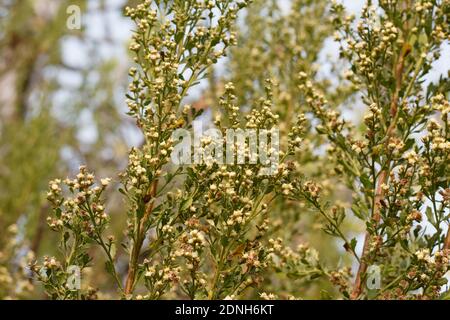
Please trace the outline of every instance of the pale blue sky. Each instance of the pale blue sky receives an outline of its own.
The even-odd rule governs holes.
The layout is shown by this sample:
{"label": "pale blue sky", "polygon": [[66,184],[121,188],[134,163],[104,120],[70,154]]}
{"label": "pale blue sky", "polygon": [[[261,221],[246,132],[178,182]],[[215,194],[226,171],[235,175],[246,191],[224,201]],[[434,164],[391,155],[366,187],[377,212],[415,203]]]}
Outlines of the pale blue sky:
{"label": "pale blue sky", "polygon": [[[99,56],[106,60],[114,57],[121,65],[119,71],[125,78],[127,73],[126,70],[129,63],[126,44],[130,37],[133,24],[129,19],[122,16],[120,10],[126,0],[108,0],[106,1],[107,11],[95,11],[100,1],[88,1],[91,13],[82,15],[82,21],[90,38],[98,39],[101,42],[95,48]],[[69,38],[64,42],[63,51],[65,60],[68,65],[76,66],[83,65],[90,60],[90,51],[85,45],[75,38]],[[321,68],[321,75],[326,76],[330,68],[330,61],[336,61],[338,58],[338,44],[330,38],[326,41],[324,50],[321,54],[319,61]],[[450,63],[450,45],[446,44],[444,48],[441,58],[433,64],[433,70],[427,78],[427,82],[437,80],[441,74],[447,74]],[[86,113],[81,120],[87,122],[80,134],[79,138],[88,144],[94,142],[96,135],[92,131],[88,129],[91,116]],[[358,16],[365,1],[363,0],[344,0],[343,3],[347,7],[348,11]],[[79,85],[81,78],[77,78],[74,74],[62,72],[59,77],[64,83],[71,84],[75,86]],[[364,109],[362,108],[357,108],[351,111],[350,117],[359,118]],[[280,0],[280,5],[287,9],[289,5],[290,0]],[[137,143],[138,137],[131,136],[132,144]],[[205,86],[200,86],[191,94],[195,95],[198,90]],[[118,99],[125,93],[118,93]],[[347,111],[345,117],[349,116]],[[64,101],[64,96],[60,98]]]}
{"label": "pale blue sky", "polygon": [[[89,1],[89,14],[84,14],[81,20],[90,39],[97,39],[100,43],[93,48],[89,48],[75,37],[68,37],[63,46],[64,59],[67,64],[73,66],[81,66],[92,62],[91,50],[95,50],[98,62],[114,58],[119,64],[119,68],[116,73],[117,78],[127,77],[127,68],[130,63],[126,44],[130,38],[133,24],[129,19],[122,16],[121,9],[126,0],[107,0],[106,5],[106,10],[96,10],[101,1]],[[338,44],[330,38],[325,43],[325,47],[319,58],[320,72],[321,76],[327,76],[331,67],[330,61],[338,61]],[[95,142],[97,136],[93,121],[92,113],[87,110],[81,114],[81,128],[78,135],[79,140],[87,146]],[[427,82],[437,80],[441,74],[446,74],[449,69],[450,59],[450,46],[446,44],[442,57],[434,65],[434,70],[428,77]],[[81,84],[82,79],[73,72],[62,71],[58,74],[59,80],[68,85],[76,87]],[[343,113],[345,118],[361,119],[365,109],[357,103]],[[343,1],[349,12],[353,13],[358,17],[365,0],[345,0]],[[137,131],[126,129],[129,145],[136,145],[140,143],[141,137]],[[63,92],[57,96],[58,105],[63,105],[70,97],[70,92]],[[118,90],[116,99],[118,104],[126,111],[124,93]],[[191,91],[191,97],[195,97],[206,85],[205,81]],[[290,0],[279,0],[282,7],[288,9]]]}

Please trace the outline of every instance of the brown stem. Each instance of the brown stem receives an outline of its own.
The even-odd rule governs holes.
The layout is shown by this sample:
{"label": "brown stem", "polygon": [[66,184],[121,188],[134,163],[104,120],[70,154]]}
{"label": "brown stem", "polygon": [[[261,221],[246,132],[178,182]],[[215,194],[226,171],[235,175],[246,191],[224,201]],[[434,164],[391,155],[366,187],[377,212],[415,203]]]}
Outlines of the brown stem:
{"label": "brown stem", "polygon": [[[394,136],[398,118],[398,104],[399,96],[402,85],[404,66],[405,59],[411,50],[410,46],[406,43],[403,47],[398,60],[395,66],[394,72],[396,83],[395,91],[391,101],[390,110],[390,116],[392,117],[392,121],[386,132],[386,135],[384,139],[384,147],[387,148],[390,138]],[[368,265],[367,258],[369,252],[371,237],[370,233],[366,232],[364,241],[363,250],[360,261],[360,263],[356,277],[353,291],[351,295],[351,299],[357,299],[360,295],[362,291],[362,280],[367,270]],[[377,183],[372,218],[373,222],[377,225],[381,221],[380,208],[381,204],[380,204],[384,197],[384,193],[382,186],[387,180],[389,172],[389,166],[386,166],[380,173]]]}
{"label": "brown stem", "polygon": [[138,266],[139,256],[145,237],[147,229],[146,230],[146,225],[148,221],[153,210],[154,204],[153,198],[154,198],[156,194],[158,181],[156,179],[150,187],[148,195],[150,196],[150,201],[147,206],[143,217],[139,222],[137,231],[136,240],[132,249],[127,277],[124,293],[127,295],[132,294],[135,285],[137,268]]}
{"label": "brown stem", "polygon": [[444,250],[450,250],[450,226],[449,224],[449,228],[447,232],[446,238],[444,244]]}

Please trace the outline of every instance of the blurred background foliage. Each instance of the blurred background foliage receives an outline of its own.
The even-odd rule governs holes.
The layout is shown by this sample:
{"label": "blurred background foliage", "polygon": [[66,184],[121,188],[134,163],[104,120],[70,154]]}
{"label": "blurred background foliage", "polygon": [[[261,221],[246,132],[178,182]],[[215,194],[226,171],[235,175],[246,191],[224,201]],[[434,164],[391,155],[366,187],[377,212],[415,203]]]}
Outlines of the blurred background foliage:
{"label": "blurred background foliage", "polygon": [[[86,163],[106,175],[114,173],[124,160],[128,149],[126,142],[127,120],[123,115],[120,92],[124,92],[128,62],[126,58],[121,61],[112,55],[102,54],[111,47],[125,47],[123,40],[117,42],[108,31],[98,37],[94,31],[99,28],[97,20],[106,25],[104,18],[109,10],[117,10],[120,16],[121,4],[117,4],[115,8],[107,5],[108,1],[64,0],[0,0],[0,231],[0,298],[11,297],[20,297],[22,286],[15,277],[17,272],[22,266],[18,264],[29,251],[39,254],[53,254],[56,248],[52,234],[48,232],[45,220],[48,212],[45,194],[49,179],[69,173],[81,163]],[[66,25],[68,14],[67,10],[70,5],[77,5],[82,11],[82,30],[69,30]],[[26,279],[27,274],[23,274],[23,283],[30,282]],[[120,211],[120,202],[116,207]]]}
{"label": "blurred background foliage", "polygon": [[[110,176],[117,180],[117,174],[126,164],[128,147],[141,143],[140,137],[125,113],[124,98],[128,67],[131,62],[125,50],[132,28],[123,16],[125,5],[137,5],[135,0],[0,0],[0,298],[42,298],[42,291],[34,286],[23,267],[32,256],[53,255],[56,249],[55,240],[45,223],[48,211],[45,195],[49,180],[58,176],[66,176],[75,171],[79,164],[86,164],[100,176]],[[218,98],[223,91],[223,84],[232,80],[235,84],[239,105],[244,109],[264,93],[264,82],[269,76],[275,79],[274,101],[281,120],[281,130],[287,130],[296,113],[306,111],[295,82],[299,71],[314,75],[332,105],[340,105],[354,97],[353,88],[340,78],[344,67],[326,56],[331,50],[335,55],[338,48],[330,46],[333,33],[327,0],[255,0],[251,9],[241,17],[238,38],[238,46],[210,72],[208,77],[189,98],[195,107],[206,109],[212,117],[218,106]],[[280,201],[271,213],[275,222],[271,228],[272,237],[279,237],[293,247],[306,242],[325,255],[320,257],[323,263],[333,268],[350,265],[353,261],[341,261],[339,257],[344,250],[330,237],[321,232],[322,220],[307,209]],[[341,200],[344,207],[351,199],[349,192],[334,179],[335,174],[323,146],[323,140],[312,127],[307,136],[309,142],[297,159],[308,175],[322,181],[330,198]],[[291,281],[282,281],[274,271],[266,276],[266,288],[279,295],[290,294],[304,298],[333,297],[334,291],[328,280],[298,283],[294,274]],[[95,257],[87,282],[101,289],[100,297],[117,297],[109,277],[103,270],[102,255],[92,252]],[[112,233],[121,241],[126,215],[119,193],[110,188],[108,209],[112,217]],[[78,5],[82,11],[82,30],[69,30],[66,26],[69,5]],[[118,251],[117,264],[126,274],[126,256],[123,262]],[[357,125],[361,112],[350,112]],[[359,233],[351,223],[347,227],[348,232]]]}

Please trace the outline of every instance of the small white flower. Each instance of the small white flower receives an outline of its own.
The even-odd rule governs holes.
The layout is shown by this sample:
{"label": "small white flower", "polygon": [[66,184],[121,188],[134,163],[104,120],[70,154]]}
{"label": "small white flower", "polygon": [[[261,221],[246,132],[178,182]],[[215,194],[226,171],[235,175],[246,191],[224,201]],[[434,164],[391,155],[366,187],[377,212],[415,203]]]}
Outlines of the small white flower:
{"label": "small white flower", "polygon": [[110,184],[111,180],[110,178],[103,178],[105,179],[101,179],[101,182],[102,186],[106,187],[107,186]]}

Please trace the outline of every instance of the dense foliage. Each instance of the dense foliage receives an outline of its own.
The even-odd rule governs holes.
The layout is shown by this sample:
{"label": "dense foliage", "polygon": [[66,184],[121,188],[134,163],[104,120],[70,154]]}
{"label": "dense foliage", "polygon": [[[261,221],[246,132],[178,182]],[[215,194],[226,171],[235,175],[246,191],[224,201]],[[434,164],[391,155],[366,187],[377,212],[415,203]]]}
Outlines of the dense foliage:
{"label": "dense foliage", "polygon": [[[449,294],[446,276],[449,266],[450,242],[450,207],[449,168],[450,158],[449,79],[444,73],[437,82],[426,81],[450,37],[450,1],[442,0],[367,1],[359,19],[347,14],[344,6],[333,1],[292,0],[287,8],[272,0],[147,0],[130,2],[123,12],[135,25],[129,48],[133,59],[126,96],[127,113],[143,141],[129,149],[128,159],[117,154],[107,166],[100,154],[102,150],[126,147],[121,135],[113,144],[114,126],[122,126],[128,121],[117,115],[118,109],[111,100],[91,112],[110,114],[106,120],[100,115],[97,126],[99,141],[86,151],[74,137],[77,127],[71,123],[56,143],[48,143],[63,122],[52,114],[52,101],[36,106],[38,115],[14,115],[0,127],[1,152],[7,154],[0,163],[1,196],[0,226],[9,232],[0,238],[0,298],[36,297],[42,289],[52,299],[122,298],[127,299],[257,299],[339,298],[350,299],[446,299]],[[221,138],[205,137],[194,142],[195,161],[181,166],[172,160],[179,147],[175,134],[181,129],[195,134],[198,124]],[[77,149],[89,166],[81,165],[73,177],[51,179],[44,206],[42,185],[51,173],[68,171],[60,154],[67,145]],[[244,140],[228,140],[229,128],[239,132],[269,132],[267,159],[252,161],[251,146]],[[340,46],[337,61],[328,58],[329,70],[321,69],[322,55],[332,37]],[[39,246],[47,233],[40,229],[30,235],[28,230],[41,226],[48,210],[47,224],[59,241]],[[105,80],[97,87],[78,90],[109,94],[115,84]],[[22,127],[36,135],[35,144],[28,141],[30,133],[16,135],[14,131]],[[230,151],[233,155],[231,164],[217,161]],[[105,173],[113,178],[97,178],[90,170]],[[99,70],[104,77],[110,69]],[[360,120],[358,110],[365,113]]]}

